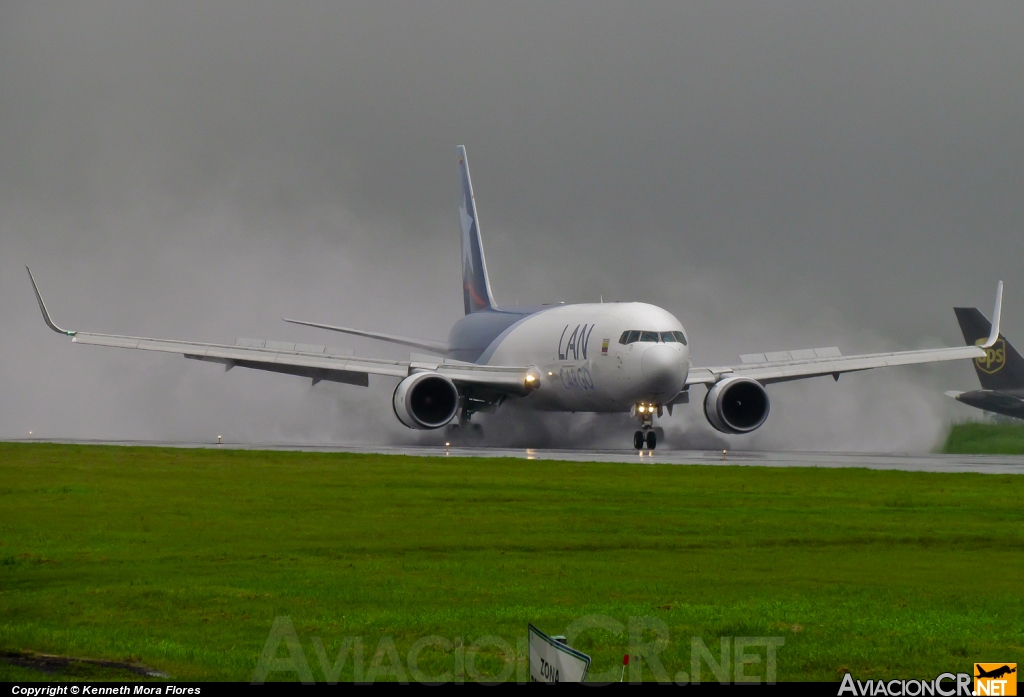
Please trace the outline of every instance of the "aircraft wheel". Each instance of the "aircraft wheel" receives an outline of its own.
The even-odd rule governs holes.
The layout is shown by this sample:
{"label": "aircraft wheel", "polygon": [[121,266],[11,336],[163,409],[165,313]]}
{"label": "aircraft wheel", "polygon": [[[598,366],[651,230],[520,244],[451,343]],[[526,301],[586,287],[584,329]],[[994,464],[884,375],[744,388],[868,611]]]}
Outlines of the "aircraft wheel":
{"label": "aircraft wheel", "polygon": [[644,433],[641,431],[636,431],[634,435],[634,448],[641,451],[644,447]]}
{"label": "aircraft wheel", "polygon": [[655,450],[657,443],[657,437],[656,432],[652,430],[647,433],[646,438],[646,445],[649,450]]}

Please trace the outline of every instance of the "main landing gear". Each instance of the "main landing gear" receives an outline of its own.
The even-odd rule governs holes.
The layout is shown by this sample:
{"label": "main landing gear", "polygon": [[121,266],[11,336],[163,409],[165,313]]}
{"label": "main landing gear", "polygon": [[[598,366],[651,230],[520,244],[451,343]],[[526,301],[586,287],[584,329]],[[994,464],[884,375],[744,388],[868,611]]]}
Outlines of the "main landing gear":
{"label": "main landing gear", "polygon": [[662,413],[662,406],[650,403],[639,403],[634,408],[634,414],[641,422],[641,430],[637,430],[634,434],[633,443],[635,449],[640,450],[646,449],[653,450],[657,447],[657,435],[653,427],[653,418],[656,413],[660,417]]}
{"label": "main landing gear", "polygon": [[445,436],[450,441],[459,444],[471,444],[481,439],[483,435],[483,431],[482,426],[478,423],[471,422],[471,418],[476,411],[469,406],[465,406],[459,410],[457,419],[450,423],[445,428]]}

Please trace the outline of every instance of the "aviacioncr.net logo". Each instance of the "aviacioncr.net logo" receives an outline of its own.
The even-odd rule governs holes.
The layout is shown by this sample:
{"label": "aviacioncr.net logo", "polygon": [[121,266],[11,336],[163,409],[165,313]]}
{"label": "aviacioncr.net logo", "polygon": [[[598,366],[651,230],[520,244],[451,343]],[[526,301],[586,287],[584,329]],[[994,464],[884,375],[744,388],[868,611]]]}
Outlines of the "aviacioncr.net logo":
{"label": "aviacioncr.net logo", "polygon": [[[1005,366],[1006,360],[1006,349],[1004,339],[1000,337],[993,346],[984,349],[986,352],[986,356],[975,359],[975,363],[978,369],[986,373],[991,374],[998,372]],[[975,343],[980,346],[987,340],[982,339]]]}
{"label": "aviacioncr.net logo", "polygon": [[974,686],[973,695],[980,697],[996,696],[1001,697],[1012,697],[1017,695],[1017,663],[974,663]]}

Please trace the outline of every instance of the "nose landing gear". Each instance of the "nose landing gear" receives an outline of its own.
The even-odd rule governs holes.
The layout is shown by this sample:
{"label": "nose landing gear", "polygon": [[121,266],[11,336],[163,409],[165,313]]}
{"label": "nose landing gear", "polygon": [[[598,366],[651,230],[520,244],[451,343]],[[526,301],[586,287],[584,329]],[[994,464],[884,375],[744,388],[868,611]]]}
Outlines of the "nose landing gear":
{"label": "nose landing gear", "polygon": [[652,429],[648,428],[648,430],[639,430],[634,433],[634,448],[638,450],[643,450],[645,447],[650,450],[655,450],[657,443],[657,437],[656,432]]}
{"label": "nose landing gear", "polygon": [[659,417],[662,413],[662,406],[649,403],[639,403],[634,408],[634,414],[641,422],[641,430],[635,431],[633,442],[635,450],[643,450],[645,446],[650,450],[654,450],[657,445],[657,435],[653,427],[653,418],[656,412]]}

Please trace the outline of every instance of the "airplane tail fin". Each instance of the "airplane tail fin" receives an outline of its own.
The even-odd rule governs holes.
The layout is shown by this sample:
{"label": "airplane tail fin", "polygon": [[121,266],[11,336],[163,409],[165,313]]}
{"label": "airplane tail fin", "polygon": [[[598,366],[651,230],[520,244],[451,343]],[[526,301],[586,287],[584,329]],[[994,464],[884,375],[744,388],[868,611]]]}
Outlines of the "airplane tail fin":
{"label": "airplane tail fin", "polygon": [[[982,388],[988,390],[1024,390],[1024,359],[1001,333],[994,344],[986,349],[986,357],[975,359],[974,363]],[[965,342],[969,345],[983,345],[991,334],[991,323],[977,308],[954,308]]]}
{"label": "airplane tail fin", "polygon": [[463,287],[465,314],[495,309],[495,304],[489,282],[480,232],[480,225],[470,176],[465,146],[459,145],[457,149],[459,159],[460,187],[459,211],[461,224]]}

